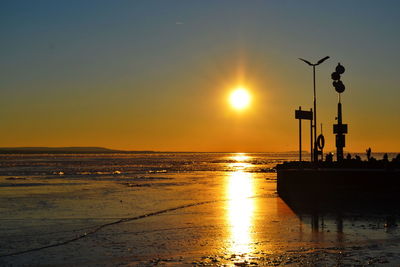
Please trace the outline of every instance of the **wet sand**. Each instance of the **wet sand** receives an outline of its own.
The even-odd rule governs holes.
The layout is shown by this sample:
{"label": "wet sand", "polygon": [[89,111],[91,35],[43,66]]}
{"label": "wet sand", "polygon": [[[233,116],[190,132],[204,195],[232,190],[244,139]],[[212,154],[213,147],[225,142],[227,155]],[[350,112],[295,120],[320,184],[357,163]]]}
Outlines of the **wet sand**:
{"label": "wet sand", "polygon": [[115,266],[147,266],[151,265],[188,266],[196,265],[229,266],[284,266],[313,265],[321,266],[344,265],[366,265],[371,264],[393,266],[400,264],[399,232],[394,214],[389,221],[387,214],[305,214],[295,213],[276,193],[276,173],[246,172],[246,164],[232,163],[233,171],[166,173],[153,173],[131,178],[118,175],[101,176],[95,183],[79,177],[56,176],[45,180],[40,177],[1,177],[0,182],[0,212],[1,216],[0,241],[0,265]]}

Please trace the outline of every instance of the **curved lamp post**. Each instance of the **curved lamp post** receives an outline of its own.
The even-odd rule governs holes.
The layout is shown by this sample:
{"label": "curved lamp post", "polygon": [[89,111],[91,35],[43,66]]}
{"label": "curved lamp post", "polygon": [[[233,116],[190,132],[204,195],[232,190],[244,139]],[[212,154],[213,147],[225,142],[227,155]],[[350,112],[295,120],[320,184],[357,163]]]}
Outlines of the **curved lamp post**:
{"label": "curved lamp post", "polygon": [[316,88],[315,71],[315,67],[319,65],[331,57],[327,56],[318,61],[317,63],[313,64],[306,60],[301,58],[298,58],[307,64],[313,67],[313,83],[314,103],[314,121],[313,125],[314,133],[314,146],[313,156],[314,162],[317,162],[318,161],[318,157],[317,144],[316,145],[317,140],[316,139],[317,135],[316,131],[317,131],[316,127],[317,123],[317,118],[316,113],[317,115],[316,104]]}

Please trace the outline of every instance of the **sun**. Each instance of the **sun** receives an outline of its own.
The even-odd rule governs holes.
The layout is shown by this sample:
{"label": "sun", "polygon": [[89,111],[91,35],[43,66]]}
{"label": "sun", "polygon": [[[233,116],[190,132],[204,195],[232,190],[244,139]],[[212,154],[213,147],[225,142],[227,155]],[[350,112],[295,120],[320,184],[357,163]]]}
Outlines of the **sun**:
{"label": "sun", "polygon": [[234,108],[238,110],[240,110],[244,109],[248,107],[251,101],[251,97],[250,94],[246,88],[237,88],[230,94],[230,98],[229,98],[231,106]]}

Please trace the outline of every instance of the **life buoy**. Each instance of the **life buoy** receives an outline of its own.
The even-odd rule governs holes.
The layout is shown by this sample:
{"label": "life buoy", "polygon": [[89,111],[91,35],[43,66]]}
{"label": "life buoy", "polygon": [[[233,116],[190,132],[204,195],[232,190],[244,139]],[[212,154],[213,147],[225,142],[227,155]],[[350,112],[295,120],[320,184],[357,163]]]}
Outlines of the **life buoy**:
{"label": "life buoy", "polygon": [[324,148],[325,142],[324,136],[321,134],[320,134],[317,139],[317,144],[318,148],[322,150]]}

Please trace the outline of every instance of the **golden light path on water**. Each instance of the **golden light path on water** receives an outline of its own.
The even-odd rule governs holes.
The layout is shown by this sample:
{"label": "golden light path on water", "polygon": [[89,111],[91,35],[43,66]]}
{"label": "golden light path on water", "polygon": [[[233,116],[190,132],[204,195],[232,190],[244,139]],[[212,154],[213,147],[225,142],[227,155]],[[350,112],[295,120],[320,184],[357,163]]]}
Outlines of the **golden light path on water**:
{"label": "golden light path on water", "polygon": [[233,170],[227,178],[227,197],[229,200],[227,203],[227,219],[230,231],[229,239],[227,243],[230,244],[228,249],[231,254],[239,255],[242,257],[246,257],[252,250],[251,244],[253,243],[252,233],[253,221],[253,215],[255,207],[255,203],[254,198],[249,198],[254,195],[254,186],[252,174],[244,170],[251,165],[245,162],[249,157],[244,154],[238,154],[230,158],[238,162],[230,163],[229,167]]}

